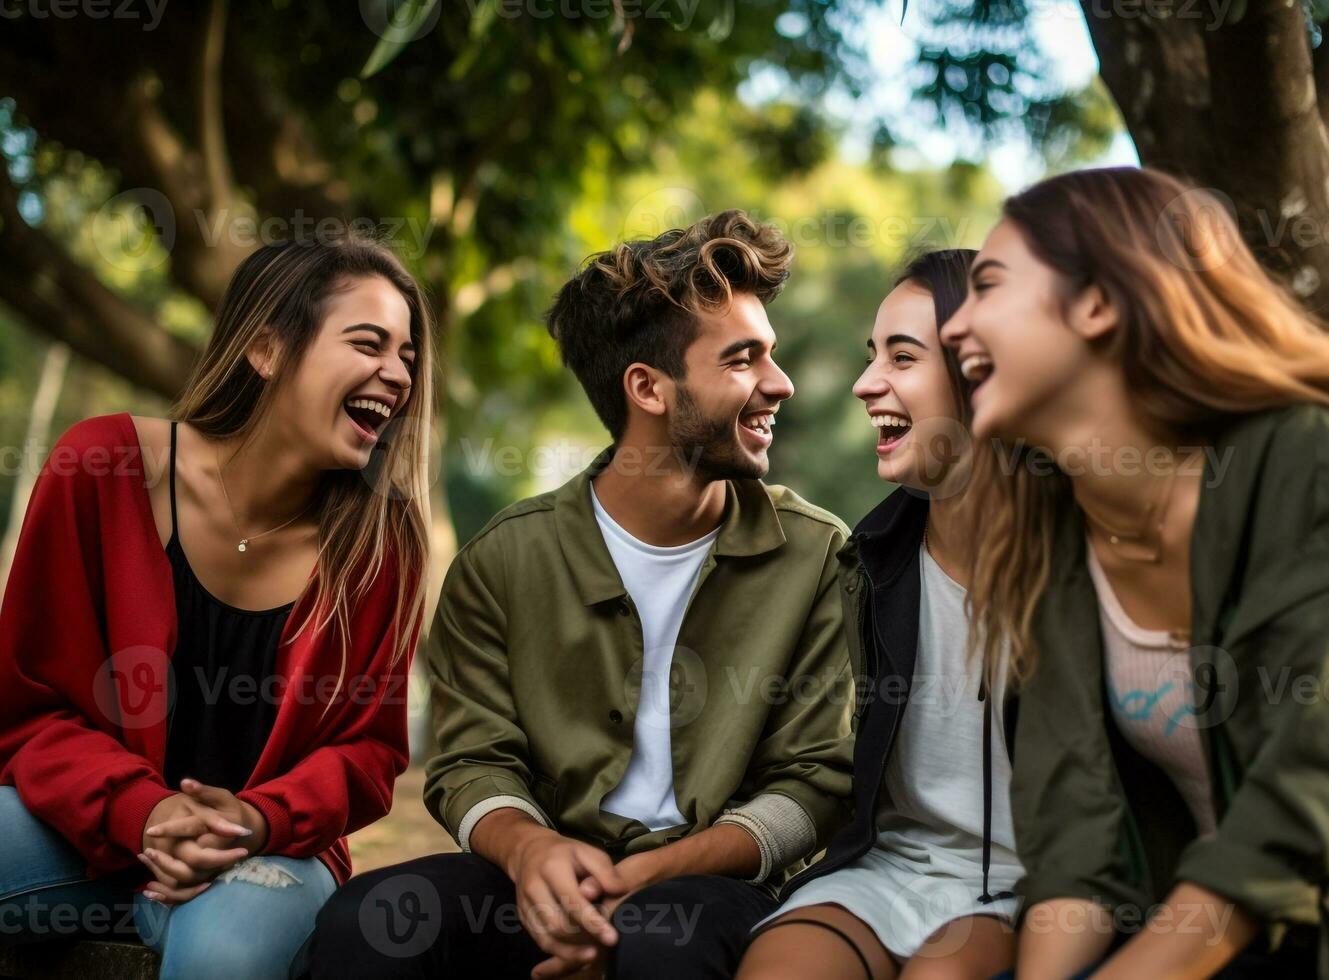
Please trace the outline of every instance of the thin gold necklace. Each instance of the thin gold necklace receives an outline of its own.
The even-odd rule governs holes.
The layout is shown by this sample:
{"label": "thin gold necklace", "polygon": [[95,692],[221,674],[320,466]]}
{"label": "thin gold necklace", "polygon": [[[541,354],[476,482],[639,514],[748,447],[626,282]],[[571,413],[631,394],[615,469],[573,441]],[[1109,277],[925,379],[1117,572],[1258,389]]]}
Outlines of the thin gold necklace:
{"label": "thin gold necklace", "polygon": [[[1115,527],[1089,509],[1082,500],[1078,504],[1088,520],[1106,534],[1108,542],[1123,559],[1154,564],[1161,560],[1163,547],[1163,527],[1178,468],[1175,464],[1171,469],[1158,494],[1146,507],[1137,530],[1129,530]],[[1144,554],[1134,554],[1122,547],[1123,543],[1136,545],[1143,550]],[[1152,529],[1156,536],[1151,548],[1147,539],[1147,532]]]}
{"label": "thin gold necklace", "polygon": [[300,512],[282,524],[257,534],[246,537],[238,521],[224,481],[224,467],[221,461],[219,447],[215,447],[216,457],[218,466],[219,480],[234,526],[240,538],[237,548],[238,552],[246,552],[249,542],[280,530],[288,526],[304,515],[313,505],[313,500]]}

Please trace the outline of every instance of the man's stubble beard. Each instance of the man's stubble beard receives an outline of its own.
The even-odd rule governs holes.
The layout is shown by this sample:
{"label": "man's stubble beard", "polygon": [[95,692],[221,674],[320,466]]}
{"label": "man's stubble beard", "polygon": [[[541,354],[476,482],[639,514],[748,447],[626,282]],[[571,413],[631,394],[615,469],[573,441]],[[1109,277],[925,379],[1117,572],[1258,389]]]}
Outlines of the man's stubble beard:
{"label": "man's stubble beard", "polygon": [[754,460],[741,446],[733,419],[714,419],[706,417],[686,386],[680,382],[677,386],[678,397],[674,412],[669,417],[668,432],[672,450],[683,466],[694,468],[700,477],[708,482],[731,479],[758,479],[766,475],[768,466]]}

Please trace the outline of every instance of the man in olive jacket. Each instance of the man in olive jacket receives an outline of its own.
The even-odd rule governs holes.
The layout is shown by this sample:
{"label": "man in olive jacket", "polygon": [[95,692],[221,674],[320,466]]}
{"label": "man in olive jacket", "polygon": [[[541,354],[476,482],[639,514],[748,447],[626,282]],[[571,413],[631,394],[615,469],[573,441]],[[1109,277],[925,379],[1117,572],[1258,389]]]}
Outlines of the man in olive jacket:
{"label": "man in olive jacket", "polygon": [[549,329],[615,442],[562,488],[519,502],[500,513],[458,554],[448,573],[427,648],[439,751],[427,767],[425,802],[464,852],[429,857],[356,878],[325,907],[311,947],[316,974],[482,976],[728,977],[738,965],[750,926],[775,908],[775,892],[849,817],[853,680],[844,636],[837,553],[848,534],[842,522],[785,489],[762,484],[775,414],[794,388],[772,358],[776,342],[764,308],[787,279],[791,249],[774,229],[729,211],[649,241],[628,242],[597,256],[562,289],[549,316]]}

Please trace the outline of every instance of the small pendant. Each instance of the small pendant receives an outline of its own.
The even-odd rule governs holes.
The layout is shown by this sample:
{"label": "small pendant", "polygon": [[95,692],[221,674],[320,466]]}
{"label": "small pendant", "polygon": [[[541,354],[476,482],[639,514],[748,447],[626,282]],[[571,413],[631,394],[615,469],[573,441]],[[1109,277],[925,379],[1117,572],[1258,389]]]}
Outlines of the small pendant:
{"label": "small pendant", "polygon": [[245,552],[247,548],[248,539],[242,539],[238,546],[238,552]]}

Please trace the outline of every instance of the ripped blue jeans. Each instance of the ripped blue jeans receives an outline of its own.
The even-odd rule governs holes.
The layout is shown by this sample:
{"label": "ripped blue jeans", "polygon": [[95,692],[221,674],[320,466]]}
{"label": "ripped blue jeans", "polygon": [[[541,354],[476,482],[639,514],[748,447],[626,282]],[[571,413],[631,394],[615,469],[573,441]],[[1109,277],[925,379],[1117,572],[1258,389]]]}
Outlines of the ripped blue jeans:
{"label": "ripped blue jeans", "polygon": [[267,855],[247,859],[217,878],[211,887],[183,905],[168,907],[146,899],[132,889],[143,878],[137,868],[125,874],[88,880],[83,859],[66,840],[27,811],[13,786],[0,786],[0,944],[11,945],[72,936],[140,941],[161,955],[160,978],[249,978],[282,980],[288,976],[292,959],[314,927],[317,912],[337,887],[329,870],[316,858],[298,859]]}

